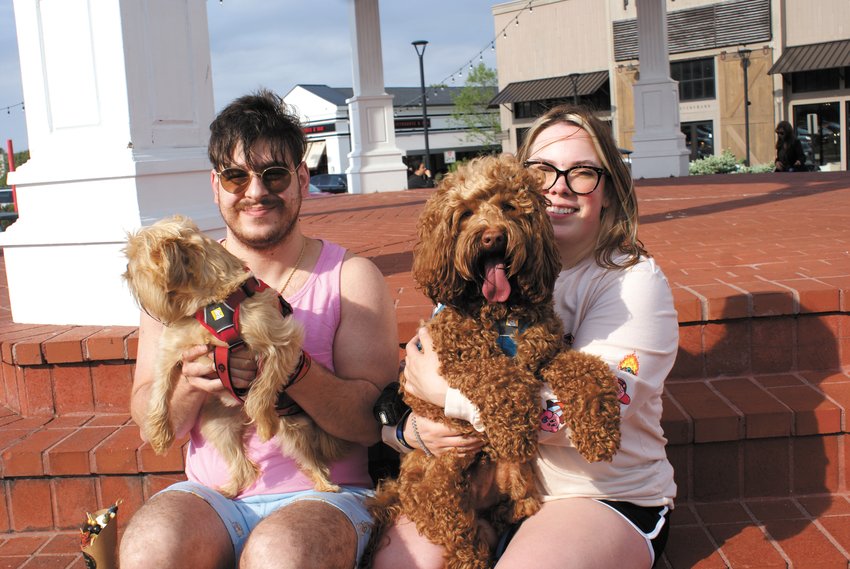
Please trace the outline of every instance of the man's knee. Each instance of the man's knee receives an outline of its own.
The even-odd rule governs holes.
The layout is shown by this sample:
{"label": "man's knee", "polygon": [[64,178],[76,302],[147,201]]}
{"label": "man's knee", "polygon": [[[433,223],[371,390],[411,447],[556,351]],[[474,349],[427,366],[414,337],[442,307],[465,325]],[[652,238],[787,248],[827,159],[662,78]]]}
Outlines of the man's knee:
{"label": "man's knee", "polygon": [[327,569],[340,568],[349,569],[354,566],[358,542],[356,531],[348,517],[337,508],[318,501],[304,500],[292,504],[275,512],[256,527],[249,537],[240,561],[240,567],[244,569],[303,567],[322,567]]}
{"label": "man's knee", "polygon": [[170,492],[153,497],[131,519],[124,532],[119,549],[119,566],[123,569],[188,567],[184,563],[191,560],[191,567],[210,568],[233,566],[233,550],[229,535],[218,517],[210,506],[198,497],[182,492]]}

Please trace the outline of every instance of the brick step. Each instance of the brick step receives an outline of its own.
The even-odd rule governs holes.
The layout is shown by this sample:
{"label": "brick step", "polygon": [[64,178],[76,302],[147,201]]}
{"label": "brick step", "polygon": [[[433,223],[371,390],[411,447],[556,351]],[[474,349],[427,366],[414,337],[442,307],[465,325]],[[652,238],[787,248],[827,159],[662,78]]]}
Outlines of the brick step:
{"label": "brick step", "polygon": [[0,534],[0,567],[7,569],[27,568],[74,569],[85,569],[85,563],[80,552],[80,531],[66,531],[34,532],[11,534]]}
{"label": "brick step", "polygon": [[[850,404],[850,375],[836,371],[673,381],[666,387],[663,426],[669,442],[668,453],[676,469],[681,498],[692,500],[730,499],[842,491],[845,468],[843,446],[847,409]],[[72,481],[75,477],[120,477],[182,473],[183,453],[177,446],[164,456],[157,456],[148,445],[141,442],[138,429],[127,414],[107,413],[25,417],[0,407],[0,474],[4,483],[17,479],[39,480],[57,477]]]}
{"label": "brick step", "polygon": [[848,491],[847,412],[850,407],[850,375],[840,370],[829,372],[805,372],[696,380],[669,381],[665,387],[663,425],[668,441],[667,453],[675,469],[680,501],[707,501],[780,497],[799,494],[839,493]]}
{"label": "brick step", "polygon": [[672,515],[670,536],[667,549],[657,567],[672,569],[761,568],[790,568],[813,567],[847,568],[850,564],[850,494],[844,493],[803,495],[771,499],[679,503]]}
{"label": "brick step", "polygon": [[0,407],[0,494],[0,532],[36,532],[77,529],[85,519],[85,512],[97,510],[110,505],[118,499],[122,500],[119,528],[152,495],[169,484],[183,479],[185,440],[159,457],[148,444],[141,442],[138,429],[127,414],[66,415],[55,417],[24,417]]}
{"label": "brick step", "polygon": [[669,379],[700,378],[793,372],[803,370],[833,370],[850,366],[850,320],[847,313],[783,314],[772,316],[718,320],[684,321],[680,311],[679,352]]}
{"label": "brick step", "polygon": [[[755,318],[747,321],[701,322],[682,325],[679,361],[666,386],[664,425],[680,491],[670,549],[661,567],[748,567],[799,566],[808,544],[817,549],[808,553],[812,565],[847,567],[846,534],[832,527],[844,521],[848,503],[846,411],[850,403],[850,376],[840,369],[848,352],[843,320],[831,320],[830,314]],[[124,500],[119,517],[119,531],[146,499],[165,486],[183,478],[183,453],[176,450],[161,458],[139,439],[138,429],[127,415],[137,332],[133,329],[94,330],[83,327],[37,327],[14,325],[0,328],[2,375],[0,418],[0,567],[80,567],[76,532],[86,512],[109,506],[117,497]],[[369,456],[378,473],[393,467],[392,458],[378,446]],[[802,365],[828,371],[798,371]]]}

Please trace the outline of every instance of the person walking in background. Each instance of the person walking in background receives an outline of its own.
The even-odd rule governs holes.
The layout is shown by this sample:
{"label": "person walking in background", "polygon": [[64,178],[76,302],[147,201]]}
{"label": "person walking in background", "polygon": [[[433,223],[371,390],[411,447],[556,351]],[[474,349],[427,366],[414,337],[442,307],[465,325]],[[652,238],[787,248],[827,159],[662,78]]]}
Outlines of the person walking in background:
{"label": "person walking in background", "polygon": [[424,163],[420,162],[417,168],[412,175],[409,176],[408,181],[408,189],[430,188],[434,186],[434,182],[431,176],[431,172],[426,167]]}
{"label": "person walking in background", "polygon": [[777,126],[775,132],[777,136],[776,149],[775,172],[795,172],[806,171],[805,163],[806,159],[801,142],[797,139],[793,126],[787,121],[780,121]]}

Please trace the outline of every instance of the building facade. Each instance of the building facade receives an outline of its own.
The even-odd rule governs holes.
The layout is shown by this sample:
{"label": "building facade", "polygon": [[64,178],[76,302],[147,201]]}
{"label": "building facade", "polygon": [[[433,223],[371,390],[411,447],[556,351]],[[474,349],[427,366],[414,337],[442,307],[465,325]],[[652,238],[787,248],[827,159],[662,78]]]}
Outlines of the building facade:
{"label": "building facade", "polygon": [[[345,173],[349,165],[348,155],[352,147],[348,106],[346,102],[352,95],[352,88],[334,88],[324,85],[297,85],[284,96],[284,101],[293,108],[302,122],[308,143],[305,159],[312,174],[331,173]],[[431,88],[427,89],[427,112],[429,161],[433,175],[447,171],[451,163],[494,150],[482,141],[472,138],[465,125],[451,118],[456,109],[452,101],[462,87]],[[393,97],[395,137],[396,146],[403,152],[406,164],[413,169],[425,156],[425,134],[422,112],[420,87],[387,88],[386,92]],[[492,114],[498,111],[491,109],[484,111]]]}
{"label": "building facade", "polygon": [[[678,82],[680,123],[692,160],[728,151],[751,164],[771,164],[775,156],[775,125],[781,120],[789,120],[796,128],[810,161],[823,170],[848,169],[848,117],[850,113],[850,3],[846,0],[666,0],[670,75]],[[621,148],[631,148],[634,125],[633,87],[639,76],[636,0],[535,0],[520,0],[494,6],[495,29],[508,32],[496,40],[499,92],[491,104],[500,108],[505,151],[515,151],[532,119],[559,102],[577,101],[596,107],[601,118],[609,120]]]}

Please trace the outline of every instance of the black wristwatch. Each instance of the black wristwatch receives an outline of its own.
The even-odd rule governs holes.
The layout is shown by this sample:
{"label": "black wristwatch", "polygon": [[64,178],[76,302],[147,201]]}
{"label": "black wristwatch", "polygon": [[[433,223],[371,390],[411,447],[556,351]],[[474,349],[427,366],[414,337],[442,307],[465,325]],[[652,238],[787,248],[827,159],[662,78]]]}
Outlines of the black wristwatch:
{"label": "black wristwatch", "polygon": [[378,422],[385,426],[394,425],[398,424],[404,413],[410,408],[404,402],[401,394],[399,390],[401,385],[397,382],[393,382],[385,387],[379,396],[373,408],[373,414]]}

